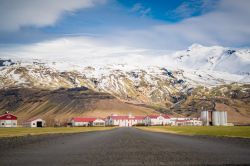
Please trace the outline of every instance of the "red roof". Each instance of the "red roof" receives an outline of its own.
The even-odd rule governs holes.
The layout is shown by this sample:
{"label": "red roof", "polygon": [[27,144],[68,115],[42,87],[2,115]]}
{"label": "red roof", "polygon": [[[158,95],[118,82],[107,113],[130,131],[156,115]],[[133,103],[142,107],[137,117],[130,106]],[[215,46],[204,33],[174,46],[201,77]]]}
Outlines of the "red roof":
{"label": "red roof", "polygon": [[138,120],[142,120],[145,119],[145,116],[135,116],[134,119]]}
{"label": "red roof", "polygon": [[168,115],[161,115],[166,119],[170,119],[170,116]]}
{"label": "red roof", "polygon": [[149,115],[148,117],[152,119],[156,119],[160,116],[158,115]]}
{"label": "red roof", "polygon": [[9,113],[6,113],[0,116],[0,120],[17,120],[17,117]]}
{"label": "red roof", "polygon": [[71,119],[74,120],[76,122],[92,122],[96,120],[98,118],[88,117],[83,117],[85,118],[81,117],[76,117]]}

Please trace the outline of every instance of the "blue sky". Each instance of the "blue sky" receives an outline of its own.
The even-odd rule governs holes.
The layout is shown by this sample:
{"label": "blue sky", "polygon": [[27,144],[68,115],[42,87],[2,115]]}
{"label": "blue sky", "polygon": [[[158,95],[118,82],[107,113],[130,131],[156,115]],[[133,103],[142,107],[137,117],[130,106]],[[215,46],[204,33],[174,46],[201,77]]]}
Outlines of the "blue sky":
{"label": "blue sky", "polygon": [[45,1],[37,0],[0,0],[0,43],[2,47],[18,44],[27,45],[54,40],[61,38],[74,37],[90,37],[96,40],[104,43],[130,46],[157,49],[182,49],[186,48],[193,43],[198,43],[206,45],[218,45],[234,47],[248,47],[250,43],[249,39],[250,35],[249,26],[250,24],[248,7],[250,4],[248,0],[145,0],[74,0],[70,1],[64,0]]}

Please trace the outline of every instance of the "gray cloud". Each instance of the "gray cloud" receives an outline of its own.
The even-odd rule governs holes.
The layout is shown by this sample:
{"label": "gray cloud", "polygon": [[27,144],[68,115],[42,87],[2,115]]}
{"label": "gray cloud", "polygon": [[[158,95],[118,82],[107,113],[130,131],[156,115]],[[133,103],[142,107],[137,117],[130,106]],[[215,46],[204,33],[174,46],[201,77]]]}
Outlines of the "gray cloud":
{"label": "gray cloud", "polygon": [[63,13],[68,12],[72,12],[78,9],[92,7],[97,3],[101,3],[106,0],[0,0],[0,31],[14,31],[19,29],[24,26],[31,26],[40,27],[49,26],[55,24]]}

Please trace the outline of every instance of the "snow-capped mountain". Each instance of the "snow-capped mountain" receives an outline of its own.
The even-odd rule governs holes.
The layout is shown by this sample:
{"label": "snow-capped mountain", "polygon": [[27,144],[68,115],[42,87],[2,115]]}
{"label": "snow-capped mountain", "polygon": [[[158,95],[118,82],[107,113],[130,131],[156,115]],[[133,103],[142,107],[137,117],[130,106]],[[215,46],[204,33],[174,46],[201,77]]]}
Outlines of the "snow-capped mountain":
{"label": "snow-capped mountain", "polygon": [[[246,49],[235,50],[216,46],[210,47],[206,47],[196,44],[194,44],[186,50],[168,53],[164,52],[156,52],[161,55],[148,55],[153,54],[152,50],[142,51],[135,51],[136,57],[142,56],[145,63],[138,61],[131,63],[129,62],[136,59],[132,59],[133,51],[128,51],[128,60],[120,61],[112,56],[99,57],[99,62],[103,59],[103,63],[93,63],[93,66],[79,58],[79,62],[75,63],[65,59],[61,59],[57,61],[53,59],[46,60],[42,59],[22,58],[12,57],[12,59],[4,59],[0,60],[0,87],[4,88],[16,86],[29,87],[35,87],[49,89],[56,89],[61,87],[70,88],[85,86],[94,90],[102,92],[107,92],[114,95],[123,100],[130,101],[135,101],[141,103],[164,103],[171,102],[176,98],[181,97],[182,93],[186,93],[191,89],[201,85],[208,87],[233,83],[249,83],[250,61],[250,51]],[[158,61],[160,65],[156,65]]]}
{"label": "snow-capped mountain", "polygon": [[[13,96],[7,101],[3,101],[3,110],[7,102],[20,101],[26,103],[20,94],[8,93],[8,89],[17,88],[29,88],[40,89],[48,91],[49,99],[53,98],[53,94],[57,93],[57,89],[66,89],[84,87],[98,93],[107,93],[118,98],[120,102],[141,105],[145,105],[157,110],[174,109],[175,113],[189,115],[195,115],[199,110],[205,106],[210,110],[212,106],[211,101],[218,97],[218,103],[220,107],[225,107],[224,103],[234,104],[230,109],[236,109],[244,114],[239,117],[244,117],[249,107],[248,102],[250,89],[248,85],[250,84],[250,54],[248,49],[230,49],[216,46],[212,47],[206,47],[196,44],[183,51],[171,52],[162,51],[154,52],[151,50],[132,50],[125,52],[129,55],[120,59],[112,55],[106,54],[95,59],[87,58],[85,62],[82,56],[77,60],[73,59],[69,59],[69,57],[56,59],[52,57],[47,59],[27,57],[18,57],[2,58],[0,61],[0,89],[4,90],[2,96],[4,99],[6,94]],[[39,95],[35,101],[43,101],[42,96]],[[67,100],[68,104],[70,105],[70,100]],[[26,104],[31,104],[28,100]],[[36,107],[39,111],[41,107]],[[37,106],[41,105],[36,102]],[[248,118],[244,121],[248,122]]]}
{"label": "snow-capped mountain", "polygon": [[175,53],[173,57],[177,61],[177,65],[181,67],[187,68],[189,69],[200,70],[219,71],[234,74],[245,74],[249,75],[250,71],[250,50],[248,49],[238,49],[240,50],[226,48],[218,46],[209,47],[205,47],[198,44],[194,44],[186,50],[184,51],[179,51]]}

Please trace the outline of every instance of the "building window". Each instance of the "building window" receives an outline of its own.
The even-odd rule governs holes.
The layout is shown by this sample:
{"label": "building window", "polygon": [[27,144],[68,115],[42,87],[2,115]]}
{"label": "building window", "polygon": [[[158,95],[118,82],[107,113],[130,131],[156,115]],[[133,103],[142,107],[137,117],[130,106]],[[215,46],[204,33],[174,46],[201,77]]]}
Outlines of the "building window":
{"label": "building window", "polygon": [[35,123],[32,124],[35,125]]}
{"label": "building window", "polygon": [[4,125],[4,123],[1,124]]}

